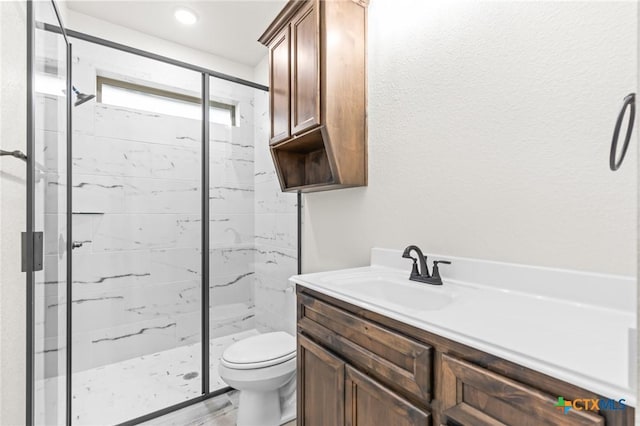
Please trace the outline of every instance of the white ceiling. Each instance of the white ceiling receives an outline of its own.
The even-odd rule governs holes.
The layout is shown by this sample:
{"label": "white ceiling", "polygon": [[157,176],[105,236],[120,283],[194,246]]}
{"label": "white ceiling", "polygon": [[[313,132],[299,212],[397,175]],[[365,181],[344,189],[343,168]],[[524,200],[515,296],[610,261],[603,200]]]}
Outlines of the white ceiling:
{"label": "white ceiling", "polygon": [[[174,1],[129,1],[107,0],[90,1],[82,0],[70,0],[65,2],[69,9],[100,19],[222,57],[247,65],[254,66],[267,54],[265,48],[257,42],[258,38],[285,4],[287,0],[223,0],[191,1],[178,2]],[[174,11],[179,6],[185,6],[197,13],[199,18],[197,23],[189,27],[179,23],[174,17]]]}

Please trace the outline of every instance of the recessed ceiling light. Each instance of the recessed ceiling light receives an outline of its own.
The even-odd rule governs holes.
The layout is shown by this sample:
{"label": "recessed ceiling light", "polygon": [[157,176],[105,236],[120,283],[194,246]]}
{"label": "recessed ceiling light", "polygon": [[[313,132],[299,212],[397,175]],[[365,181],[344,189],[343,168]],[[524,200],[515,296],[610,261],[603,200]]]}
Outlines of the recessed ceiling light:
{"label": "recessed ceiling light", "polygon": [[180,7],[175,10],[174,15],[176,19],[181,23],[185,25],[192,25],[196,23],[198,19],[196,13],[189,9],[182,7]]}

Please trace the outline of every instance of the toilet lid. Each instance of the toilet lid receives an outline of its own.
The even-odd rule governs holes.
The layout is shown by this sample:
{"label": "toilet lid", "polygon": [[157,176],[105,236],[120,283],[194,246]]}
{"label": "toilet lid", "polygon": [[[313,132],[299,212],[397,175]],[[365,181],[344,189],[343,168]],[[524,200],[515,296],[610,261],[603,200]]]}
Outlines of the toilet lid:
{"label": "toilet lid", "polygon": [[294,337],[284,332],[272,332],[258,335],[247,338],[235,343],[227,348],[222,355],[222,360],[224,364],[234,366],[238,368],[262,368],[284,362],[295,357],[296,347],[296,341]]}

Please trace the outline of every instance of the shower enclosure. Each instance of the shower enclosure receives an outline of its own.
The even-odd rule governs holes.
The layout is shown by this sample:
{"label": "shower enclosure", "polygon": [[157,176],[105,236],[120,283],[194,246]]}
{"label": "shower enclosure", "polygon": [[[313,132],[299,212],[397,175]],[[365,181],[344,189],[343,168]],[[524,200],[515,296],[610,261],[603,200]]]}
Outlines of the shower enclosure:
{"label": "shower enclosure", "polygon": [[28,162],[28,228],[24,236],[28,292],[28,424],[133,424],[229,390],[217,375],[217,363],[225,347],[243,337],[267,330],[294,331],[295,299],[287,278],[299,271],[299,198],[280,192],[268,149],[268,91],[267,87],[64,29],[54,2],[28,2],[30,88]]}

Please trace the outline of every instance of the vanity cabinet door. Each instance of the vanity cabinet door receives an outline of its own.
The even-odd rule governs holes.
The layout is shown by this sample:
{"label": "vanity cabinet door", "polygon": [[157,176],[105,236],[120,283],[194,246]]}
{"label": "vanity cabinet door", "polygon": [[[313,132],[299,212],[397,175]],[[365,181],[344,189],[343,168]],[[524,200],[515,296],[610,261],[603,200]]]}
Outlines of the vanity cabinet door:
{"label": "vanity cabinet door", "polygon": [[380,425],[391,426],[426,426],[431,424],[431,417],[429,413],[420,409],[390,390],[378,383],[373,379],[347,365],[346,370],[345,409],[346,413],[345,426],[376,426]]}
{"label": "vanity cabinet door", "polygon": [[428,405],[432,398],[433,368],[433,348],[428,345],[336,307],[317,299],[303,295],[299,296],[300,307],[298,324],[299,329],[338,355],[351,365],[374,377],[380,382],[394,391]]}
{"label": "vanity cabinet door", "polygon": [[310,340],[298,334],[298,388],[297,393],[298,401],[297,405],[298,409],[297,417],[299,426],[344,426],[344,397],[345,363],[341,360]]}
{"label": "vanity cabinet door", "polygon": [[291,21],[291,51],[292,55],[291,68],[291,134],[297,135],[320,124],[320,119],[319,52],[319,20],[318,5],[312,0],[300,10]]}
{"label": "vanity cabinet door", "polygon": [[566,411],[555,406],[557,395],[550,395],[481,367],[443,353],[439,381],[439,393],[442,405],[442,422],[448,425],[477,426],[553,426],[604,425],[606,420],[595,412],[572,410]]}
{"label": "vanity cabinet door", "polygon": [[289,138],[291,134],[290,125],[290,114],[291,110],[290,87],[291,53],[289,31],[288,25],[275,38],[269,46],[270,80],[270,143],[274,144]]}

